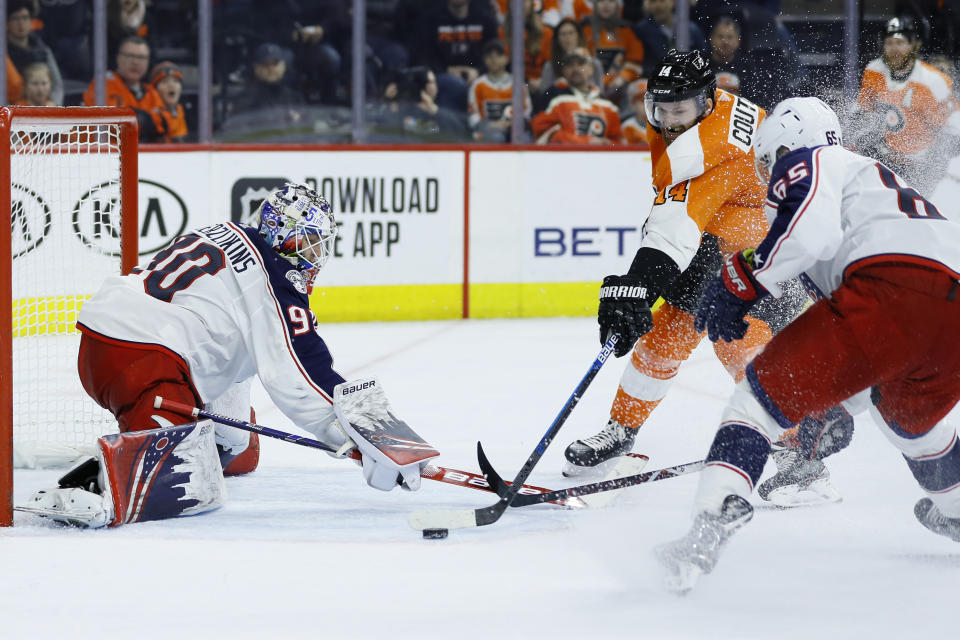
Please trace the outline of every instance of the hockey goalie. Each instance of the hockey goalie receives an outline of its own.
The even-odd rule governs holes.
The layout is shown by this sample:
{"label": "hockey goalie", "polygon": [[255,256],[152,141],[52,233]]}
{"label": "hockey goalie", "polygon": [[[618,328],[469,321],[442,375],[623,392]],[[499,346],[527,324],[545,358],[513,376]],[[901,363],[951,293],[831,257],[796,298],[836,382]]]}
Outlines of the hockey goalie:
{"label": "hockey goalie", "polygon": [[153,406],[157,396],[245,421],[250,414],[249,386],[256,374],[274,403],[291,421],[342,455],[358,449],[366,483],[379,490],[419,489],[420,469],[438,453],[393,413],[376,378],[348,382],[333,369],[333,360],[309,306],[308,295],[318,271],[329,258],[338,231],[331,206],[323,196],[304,185],[288,184],[274,192],[260,205],[251,225],[220,223],[188,232],[129,275],[108,277],[98,292],[84,304],[76,324],[82,334],[77,366],[85,392],[117,418],[120,434],[100,438],[97,458],[84,461],[61,479],[59,488],[39,492],[18,509],[85,526],[105,526],[198,513],[218,507],[224,500],[223,476],[249,473],[259,465],[259,444],[256,434],[209,422],[190,422],[193,418]]}

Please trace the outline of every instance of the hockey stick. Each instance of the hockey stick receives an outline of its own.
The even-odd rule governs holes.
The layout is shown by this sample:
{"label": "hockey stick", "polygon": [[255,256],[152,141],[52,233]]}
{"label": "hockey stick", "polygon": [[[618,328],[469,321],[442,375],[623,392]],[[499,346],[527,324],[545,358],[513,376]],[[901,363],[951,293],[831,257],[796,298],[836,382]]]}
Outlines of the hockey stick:
{"label": "hockey stick", "polygon": [[[231,418],[182,403],[156,396],[154,402],[154,408],[164,409],[190,417],[208,419],[222,424],[300,445],[332,453],[338,453],[335,448],[322,442],[260,425]],[[421,477],[440,482],[491,492],[495,491],[481,474],[429,464],[421,470]],[[522,495],[532,495],[549,492],[551,489],[530,485],[523,485],[518,493]],[[583,508],[587,505],[577,498],[551,502],[560,506],[575,508]],[[344,457],[360,461],[360,453],[355,448]]]}
{"label": "hockey stick", "polygon": [[[648,456],[642,454],[628,453],[618,458],[620,462],[607,473],[604,482],[611,482],[635,475],[632,471],[639,472],[649,460]],[[480,443],[478,441],[478,461],[483,476],[499,496],[503,497],[509,489],[509,485],[493,467],[486,456]],[[607,489],[602,489],[594,493],[605,491],[614,491],[622,487],[611,487]],[[613,500],[599,500],[597,505],[588,504],[585,506],[598,506],[601,502],[605,504]],[[510,506],[522,506],[515,500]]]}
{"label": "hockey stick", "polygon": [[[518,496],[519,490],[585,392],[613,351],[619,337],[616,333],[611,333],[601,350],[561,410],[524,464],[504,495],[492,506],[470,510],[422,510],[411,513],[409,522],[413,528],[420,530],[431,529],[452,529],[484,526],[496,522]],[[483,451],[478,442],[478,453]]]}
{"label": "hockey stick", "polygon": [[700,471],[704,468],[706,462],[701,460],[615,479],[557,490],[535,495],[517,495],[510,506],[519,507],[604,492],[675,477]]}

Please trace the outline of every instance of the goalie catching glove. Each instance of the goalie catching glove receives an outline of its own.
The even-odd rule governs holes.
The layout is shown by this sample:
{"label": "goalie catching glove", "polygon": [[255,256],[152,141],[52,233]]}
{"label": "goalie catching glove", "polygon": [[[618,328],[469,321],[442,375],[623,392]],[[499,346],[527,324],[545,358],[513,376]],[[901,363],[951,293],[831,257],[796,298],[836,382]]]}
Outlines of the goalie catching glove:
{"label": "goalie catching glove", "polygon": [[614,355],[619,358],[630,352],[638,339],[653,328],[652,307],[660,292],[681,273],[673,260],[657,249],[641,248],[637,253],[628,273],[624,275],[611,275],[604,278],[600,292],[598,312],[599,336],[601,345],[605,344],[611,334],[617,334],[620,339],[615,346]]}
{"label": "goalie catching glove", "polygon": [[768,294],[767,290],[753,278],[754,264],[754,249],[747,249],[726,259],[721,269],[721,273],[708,284],[698,306],[695,321],[695,328],[697,332],[707,331],[709,339],[714,342],[720,339],[728,342],[741,339],[745,336],[749,326],[744,317],[751,308],[764,296]]}
{"label": "goalie catching glove", "polygon": [[407,490],[414,491],[420,488],[420,470],[440,453],[427,443],[403,421],[396,417],[377,379],[369,378],[341,383],[334,388],[334,410],[341,429],[360,452],[364,477],[369,486],[388,492],[398,485]]}

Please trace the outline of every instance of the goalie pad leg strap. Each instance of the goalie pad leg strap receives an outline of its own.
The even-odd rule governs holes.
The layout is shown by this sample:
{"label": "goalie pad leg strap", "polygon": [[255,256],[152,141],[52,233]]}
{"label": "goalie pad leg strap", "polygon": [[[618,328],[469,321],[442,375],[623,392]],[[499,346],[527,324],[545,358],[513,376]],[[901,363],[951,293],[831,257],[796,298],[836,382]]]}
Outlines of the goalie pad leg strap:
{"label": "goalie pad leg strap", "polygon": [[214,438],[214,424],[208,420],[175,427],[109,435],[99,439],[101,470],[100,484],[106,499],[113,508],[112,526],[128,523],[162,519],[205,512],[219,507],[225,499],[225,487]]}

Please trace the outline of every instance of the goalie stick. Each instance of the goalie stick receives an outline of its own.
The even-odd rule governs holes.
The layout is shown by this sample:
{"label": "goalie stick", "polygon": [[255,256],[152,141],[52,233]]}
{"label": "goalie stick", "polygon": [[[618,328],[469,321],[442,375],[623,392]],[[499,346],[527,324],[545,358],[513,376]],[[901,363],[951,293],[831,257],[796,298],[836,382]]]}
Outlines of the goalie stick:
{"label": "goalie stick", "polygon": [[[322,442],[260,425],[231,418],[182,403],[156,396],[154,402],[154,408],[164,409],[195,418],[209,419],[222,424],[300,445],[332,453],[338,452],[335,448]],[[440,482],[490,492],[495,491],[481,474],[441,466],[433,464],[429,464],[421,470],[421,477]],[[560,506],[572,508],[583,508],[588,506],[577,498],[549,501]],[[550,492],[547,488],[523,484],[518,493],[522,495],[530,495]],[[360,453],[355,449],[343,457],[360,460]]]}
{"label": "goalie stick", "polygon": [[[499,501],[490,506],[471,510],[422,510],[413,512],[408,519],[412,527],[419,530],[468,528],[488,525],[497,521],[519,494],[519,490],[554,438],[584,393],[612,353],[620,337],[615,333],[611,333],[601,350],[561,410],[522,467],[508,489]],[[478,452],[482,450],[478,442]]]}

